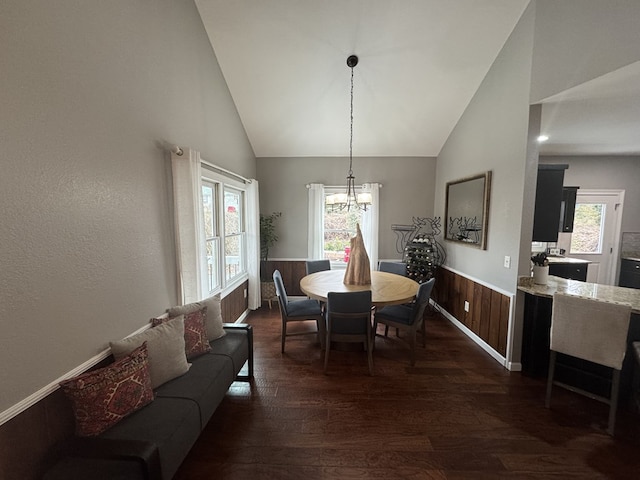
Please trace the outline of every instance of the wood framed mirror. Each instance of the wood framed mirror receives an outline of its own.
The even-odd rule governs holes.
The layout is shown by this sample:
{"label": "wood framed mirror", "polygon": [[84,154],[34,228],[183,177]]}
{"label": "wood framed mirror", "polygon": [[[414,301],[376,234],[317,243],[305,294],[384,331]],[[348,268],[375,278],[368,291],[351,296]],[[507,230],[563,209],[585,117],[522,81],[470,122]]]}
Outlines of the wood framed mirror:
{"label": "wood framed mirror", "polygon": [[490,193],[491,189],[491,170],[483,173],[447,183],[446,188],[445,215],[445,240],[461,243],[481,249],[486,249]]}

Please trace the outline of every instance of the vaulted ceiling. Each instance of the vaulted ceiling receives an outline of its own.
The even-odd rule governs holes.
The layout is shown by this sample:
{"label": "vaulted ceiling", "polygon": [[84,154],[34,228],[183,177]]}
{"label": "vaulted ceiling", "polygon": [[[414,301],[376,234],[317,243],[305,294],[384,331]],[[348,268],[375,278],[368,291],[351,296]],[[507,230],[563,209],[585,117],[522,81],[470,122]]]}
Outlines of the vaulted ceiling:
{"label": "vaulted ceiling", "polygon": [[[349,150],[350,84],[351,70],[346,64],[347,56],[354,54],[360,58],[354,71],[353,156],[437,156],[528,4],[529,0],[284,0],[258,1],[195,0],[206,30],[248,136],[257,157],[346,156]],[[630,116],[628,99],[605,100],[601,93],[603,85],[612,94],[623,85],[639,99],[637,87],[629,88],[640,75],[639,69],[632,69],[545,100],[542,129],[553,138],[542,149],[542,153],[602,153],[612,147],[607,142],[614,141],[619,153],[640,153],[640,135],[629,135],[629,125],[622,133],[611,121],[622,107],[626,119]],[[614,139],[592,138],[603,125],[596,113],[611,108],[607,130]],[[583,149],[585,139],[590,139],[588,147]]]}

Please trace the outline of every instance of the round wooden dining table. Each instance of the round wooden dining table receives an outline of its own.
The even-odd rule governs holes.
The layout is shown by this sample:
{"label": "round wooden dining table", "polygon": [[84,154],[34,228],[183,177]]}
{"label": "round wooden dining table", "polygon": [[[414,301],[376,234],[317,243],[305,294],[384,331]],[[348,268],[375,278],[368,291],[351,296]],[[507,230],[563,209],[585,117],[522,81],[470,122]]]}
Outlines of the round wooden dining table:
{"label": "round wooden dining table", "polygon": [[300,280],[300,288],[309,297],[323,302],[327,301],[328,292],[351,292],[367,290],[372,290],[372,304],[378,307],[407,303],[414,299],[419,287],[418,283],[406,277],[392,273],[377,271],[371,271],[371,284],[365,285],[347,285],[343,284],[345,270],[328,270],[307,275]]}

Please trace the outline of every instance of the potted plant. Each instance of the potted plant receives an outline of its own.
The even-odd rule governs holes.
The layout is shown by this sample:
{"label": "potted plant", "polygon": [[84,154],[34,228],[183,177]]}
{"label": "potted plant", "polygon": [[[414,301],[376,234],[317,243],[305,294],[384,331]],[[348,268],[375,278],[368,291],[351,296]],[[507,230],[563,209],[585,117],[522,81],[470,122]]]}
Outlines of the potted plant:
{"label": "potted plant", "polygon": [[549,262],[546,253],[541,252],[531,257],[531,261],[533,262],[533,280],[535,284],[546,285],[548,280]]}
{"label": "potted plant", "polygon": [[271,309],[271,302],[276,299],[275,286],[271,277],[267,273],[266,263],[268,259],[269,251],[278,241],[278,237],[276,231],[276,220],[283,214],[280,212],[274,212],[268,215],[260,214],[260,249],[261,263],[260,267],[261,285],[261,296],[263,301],[265,300],[269,302],[269,306]]}

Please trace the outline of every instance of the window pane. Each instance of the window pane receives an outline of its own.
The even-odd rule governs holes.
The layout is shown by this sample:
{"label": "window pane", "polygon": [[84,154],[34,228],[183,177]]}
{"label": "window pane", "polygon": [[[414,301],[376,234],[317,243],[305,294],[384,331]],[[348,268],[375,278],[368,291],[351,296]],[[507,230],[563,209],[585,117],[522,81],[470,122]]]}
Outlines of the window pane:
{"label": "window pane", "polygon": [[230,280],[241,273],[243,271],[242,264],[242,256],[243,250],[242,248],[243,244],[241,235],[233,235],[225,238],[225,276],[226,280]]}
{"label": "window pane", "polygon": [[605,204],[586,204],[577,204],[575,210],[574,227],[571,239],[570,253],[575,254],[602,254],[602,240],[605,212]]}
{"label": "window pane", "polygon": [[215,233],[214,211],[214,187],[210,185],[202,185],[202,191],[203,205],[204,219],[205,237],[209,238],[213,237]]}
{"label": "window pane", "polygon": [[239,234],[242,230],[241,205],[241,192],[230,191],[225,189],[224,200],[225,222],[225,235]]}
{"label": "window pane", "polygon": [[206,243],[207,271],[208,287],[210,293],[220,286],[219,263],[219,239],[215,238],[216,239],[207,240]]}
{"label": "window pane", "polygon": [[329,259],[334,262],[347,262],[349,258],[350,248],[350,239],[356,235],[356,223],[362,224],[362,212],[356,209],[349,211],[339,211],[333,212],[326,208],[324,218],[324,258]]}

